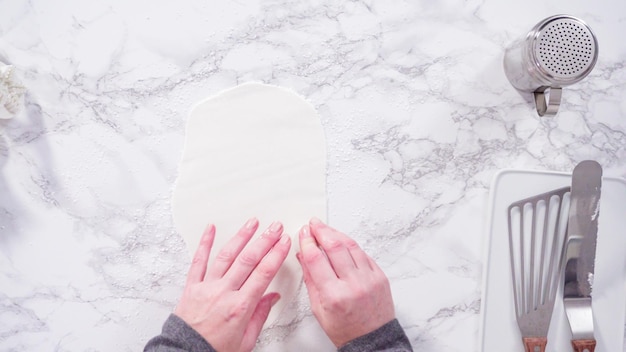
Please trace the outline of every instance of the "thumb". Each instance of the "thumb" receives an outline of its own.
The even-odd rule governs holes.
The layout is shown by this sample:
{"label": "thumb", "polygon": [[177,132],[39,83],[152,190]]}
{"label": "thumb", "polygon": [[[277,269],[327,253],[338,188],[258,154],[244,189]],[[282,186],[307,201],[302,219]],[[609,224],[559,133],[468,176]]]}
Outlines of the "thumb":
{"label": "thumb", "polygon": [[251,351],[254,347],[257,341],[259,335],[268,317],[270,310],[280,298],[280,294],[275,292],[264,295],[257,305],[251,317],[244,334],[241,346],[242,351]]}
{"label": "thumb", "polygon": [[304,264],[301,259],[301,254],[299,251],[296,256],[302,268],[304,281],[306,288],[308,292],[311,305],[312,308],[316,308],[316,305],[319,304],[319,293],[312,279],[311,280],[311,275],[308,269]]}

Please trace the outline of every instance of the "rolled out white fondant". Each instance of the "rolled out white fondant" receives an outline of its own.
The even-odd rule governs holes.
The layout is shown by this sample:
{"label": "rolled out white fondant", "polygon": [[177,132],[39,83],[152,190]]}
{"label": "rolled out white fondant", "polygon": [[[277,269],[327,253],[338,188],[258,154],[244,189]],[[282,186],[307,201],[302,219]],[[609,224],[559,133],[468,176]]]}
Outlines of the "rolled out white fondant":
{"label": "rolled out white fondant", "polygon": [[256,217],[261,221],[257,236],[274,221],[282,221],[285,233],[292,236],[292,250],[267,292],[279,292],[282,297],[272,310],[265,326],[269,326],[294,298],[301,279],[301,270],[294,255],[297,245],[297,231],[313,216],[326,220],[326,153],[323,129],[316,111],[307,101],[287,89],[258,83],[247,83],[223,92],[200,102],[192,109],[187,123],[185,145],[172,200],[173,216],[176,228],[183,237],[191,253],[195,252],[203,231],[208,223],[216,224],[217,234],[211,255],[212,259],[249,218]]}

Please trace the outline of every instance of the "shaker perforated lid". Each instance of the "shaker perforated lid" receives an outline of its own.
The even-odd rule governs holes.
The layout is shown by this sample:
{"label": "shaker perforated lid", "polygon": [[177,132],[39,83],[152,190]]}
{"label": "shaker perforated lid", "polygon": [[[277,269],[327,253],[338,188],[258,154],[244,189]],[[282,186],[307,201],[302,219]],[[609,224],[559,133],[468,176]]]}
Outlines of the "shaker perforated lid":
{"label": "shaker perforated lid", "polygon": [[557,15],[546,19],[537,25],[533,33],[533,60],[543,74],[548,78],[562,84],[570,84],[580,81],[591,72],[597,60],[598,48],[596,37],[589,27],[580,19],[565,15]]}

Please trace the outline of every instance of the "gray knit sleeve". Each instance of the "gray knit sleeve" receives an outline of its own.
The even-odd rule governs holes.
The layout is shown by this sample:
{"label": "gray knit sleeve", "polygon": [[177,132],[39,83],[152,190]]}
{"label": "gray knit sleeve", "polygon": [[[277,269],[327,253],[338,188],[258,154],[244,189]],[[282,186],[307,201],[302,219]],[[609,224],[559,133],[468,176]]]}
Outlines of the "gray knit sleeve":
{"label": "gray knit sleeve", "polygon": [[144,348],[144,352],[217,352],[202,336],[176,315],[170,314],[163,326],[161,334],[151,339]]}
{"label": "gray knit sleeve", "polygon": [[410,343],[404,331],[396,318],[376,330],[353,340],[349,342],[337,350],[340,352],[400,352],[413,351]]}

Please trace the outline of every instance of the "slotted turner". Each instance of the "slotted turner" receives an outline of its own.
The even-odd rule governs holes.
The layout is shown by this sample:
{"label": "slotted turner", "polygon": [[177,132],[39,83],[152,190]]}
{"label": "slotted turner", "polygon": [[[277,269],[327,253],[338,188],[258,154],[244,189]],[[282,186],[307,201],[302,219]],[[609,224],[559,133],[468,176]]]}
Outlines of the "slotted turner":
{"label": "slotted turner", "polygon": [[508,207],[508,221],[509,243],[516,317],[526,352],[544,352],[547,344],[547,336],[560,277],[562,250],[566,231],[569,206],[570,187],[566,187],[515,202]]}

